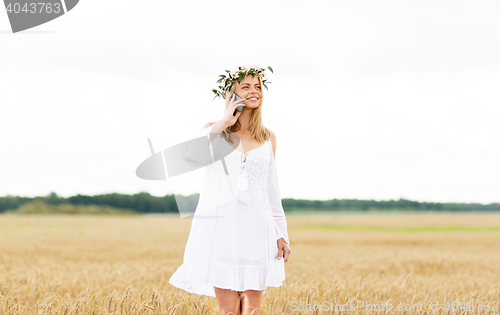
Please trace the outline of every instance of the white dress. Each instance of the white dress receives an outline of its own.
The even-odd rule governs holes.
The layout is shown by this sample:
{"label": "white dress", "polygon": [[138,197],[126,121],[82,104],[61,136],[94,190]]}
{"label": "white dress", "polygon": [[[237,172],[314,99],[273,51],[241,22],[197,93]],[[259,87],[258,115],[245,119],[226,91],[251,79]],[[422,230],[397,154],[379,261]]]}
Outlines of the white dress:
{"label": "white dress", "polygon": [[[236,149],[224,158],[228,173],[226,173],[221,159],[206,167],[205,183],[200,194],[200,198],[192,220],[191,228],[184,254],[184,262],[170,278],[169,283],[190,293],[215,297],[214,287],[237,291],[254,290],[264,290],[269,286],[280,287],[285,279],[284,259],[278,259],[277,239],[284,238],[289,245],[286,219],[280,196],[271,141],[268,139],[258,148],[243,154]],[[201,131],[208,137],[213,125]]]}

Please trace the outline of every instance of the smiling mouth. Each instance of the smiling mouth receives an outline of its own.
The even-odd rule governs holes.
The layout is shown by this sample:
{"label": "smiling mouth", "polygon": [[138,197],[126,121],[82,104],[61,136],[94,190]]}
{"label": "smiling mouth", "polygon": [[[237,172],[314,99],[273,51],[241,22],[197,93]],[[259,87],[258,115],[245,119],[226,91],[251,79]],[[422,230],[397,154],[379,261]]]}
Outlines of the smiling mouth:
{"label": "smiling mouth", "polygon": [[252,101],[256,101],[259,99],[256,97],[250,97],[252,98],[248,98],[248,100]]}

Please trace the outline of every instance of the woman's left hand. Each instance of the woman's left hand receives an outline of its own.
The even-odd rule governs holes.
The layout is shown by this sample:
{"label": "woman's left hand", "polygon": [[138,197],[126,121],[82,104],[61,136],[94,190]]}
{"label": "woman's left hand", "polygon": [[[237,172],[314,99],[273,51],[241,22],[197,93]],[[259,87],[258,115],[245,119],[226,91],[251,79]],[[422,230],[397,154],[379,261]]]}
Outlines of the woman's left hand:
{"label": "woman's left hand", "polygon": [[284,258],[284,262],[287,262],[289,257],[291,253],[291,250],[288,243],[283,239],[285,238],[281,238],[277,241],[278,245],[278,259]]}

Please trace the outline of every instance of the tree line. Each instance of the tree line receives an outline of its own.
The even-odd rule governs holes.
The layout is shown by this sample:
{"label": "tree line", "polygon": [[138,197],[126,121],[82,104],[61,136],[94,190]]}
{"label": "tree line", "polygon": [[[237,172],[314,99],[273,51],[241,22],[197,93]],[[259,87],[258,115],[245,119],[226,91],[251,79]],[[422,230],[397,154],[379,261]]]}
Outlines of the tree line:
{"label": "tree line", "polygon": [[[108,206],[121,209],[131,209],[139,213],[179,213],[177,202],[190,205],[194,208],[197,204],[199,195],[195,194],[188,196],[176,195],[167,195],[160,197],[151,195],[145,191],[133,195],[114,193],[89,196],[80,194],[69,197],[60,197],[54,191],[46,196],[34,197],[24,197],[8,195],[0,198],[0,213],[14,210],[26,203],[34,201],[41,201],[51,206],[66,205],[85,205]],[[381,201],[371,200],[346,199],[312,200],[286,198],[281,201],[286,212],[303,211],[371,211],[375,210],[414,211],[500,211],[500,203],[483,204],[477,203],[445,203],[412,201],[405,199]]]}

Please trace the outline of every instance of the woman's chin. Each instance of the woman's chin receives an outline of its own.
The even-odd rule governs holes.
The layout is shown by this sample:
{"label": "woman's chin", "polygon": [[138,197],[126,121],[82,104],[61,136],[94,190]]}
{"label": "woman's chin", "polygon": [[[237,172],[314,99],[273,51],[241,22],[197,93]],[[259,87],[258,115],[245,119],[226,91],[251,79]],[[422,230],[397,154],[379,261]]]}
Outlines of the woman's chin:
{"label": "woman's chin", "polygon": [[245,107],[245,108],[249,108],[254,109],[260,106],[260,102],[246,102]]}

